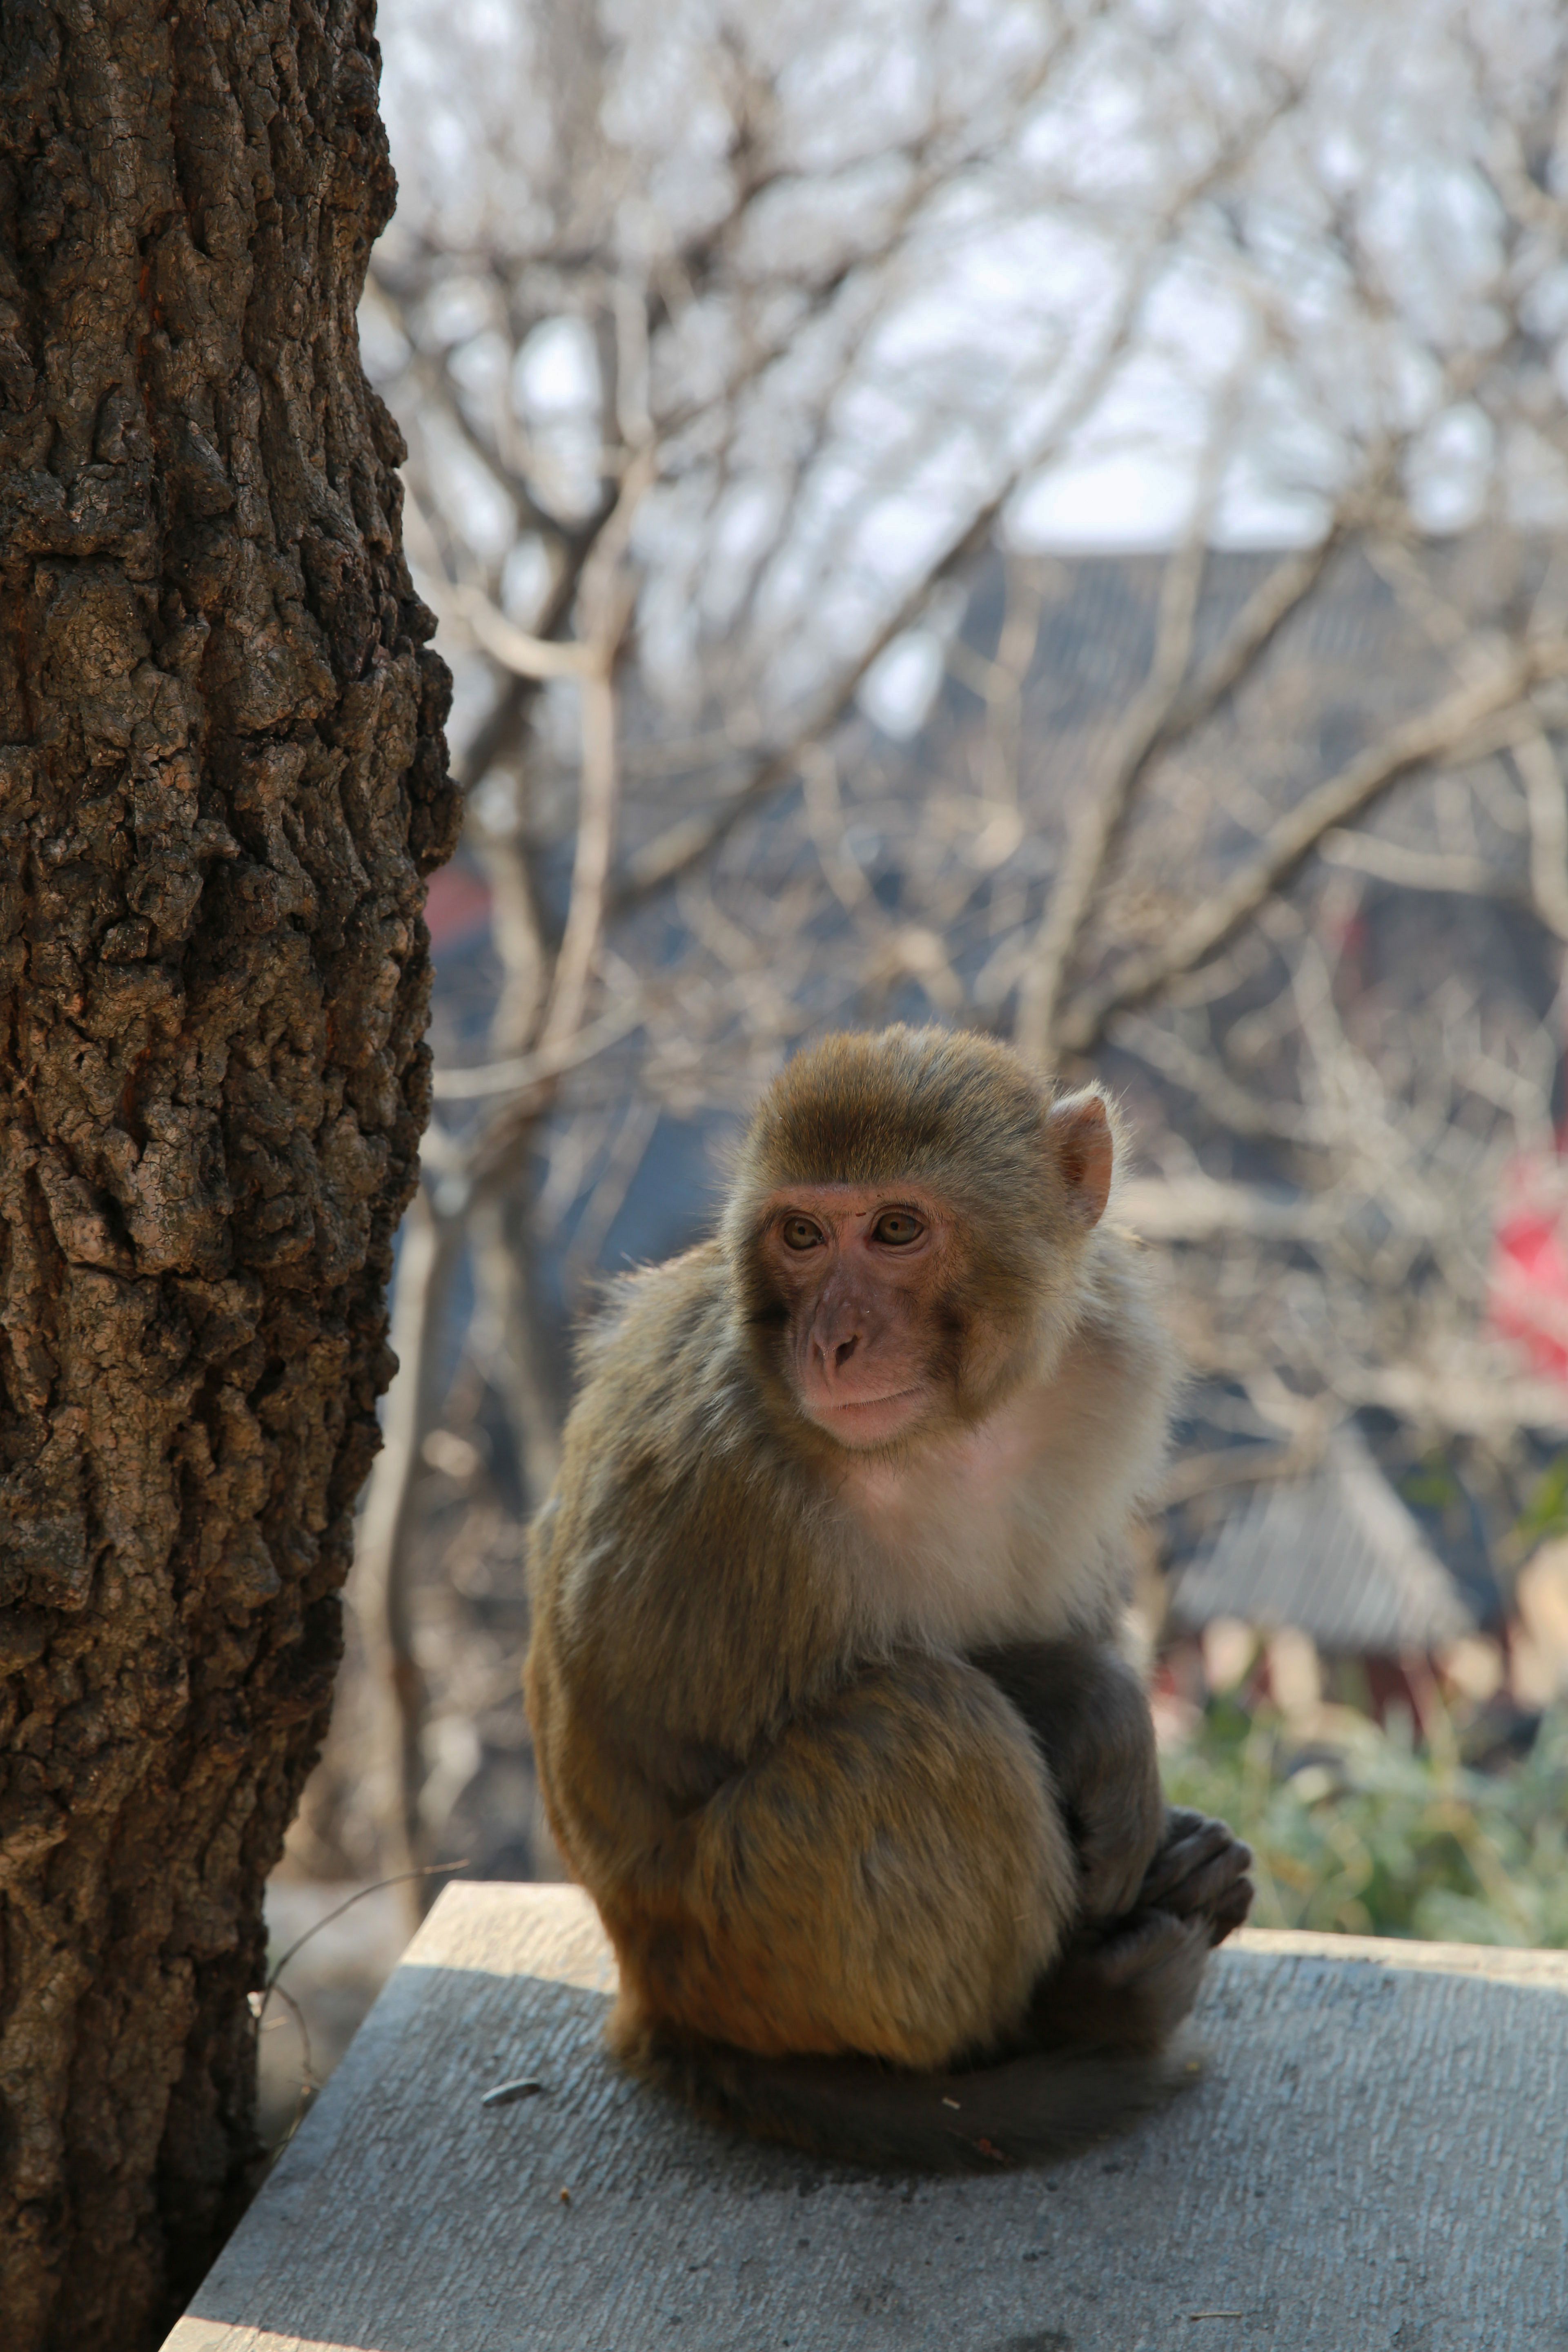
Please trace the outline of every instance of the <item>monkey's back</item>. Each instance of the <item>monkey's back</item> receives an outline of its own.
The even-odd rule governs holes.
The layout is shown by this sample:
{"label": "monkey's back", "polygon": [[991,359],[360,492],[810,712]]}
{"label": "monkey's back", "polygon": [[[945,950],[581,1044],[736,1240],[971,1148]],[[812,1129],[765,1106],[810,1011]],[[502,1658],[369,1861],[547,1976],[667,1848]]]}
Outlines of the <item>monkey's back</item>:
{"label": "monkey's back", "polygon": [[583,1386],[565,1429],[560,1475],[531,1536],[531,1641],[525,1678],[543,1801],[563,1853],[605,1909],[618,1887],[657,1885],[682,1844],[681,1824],[836,1668],[846,1639],[846,1611],[800,1534],[815,1507],[770,1442],[739,1360],[743,1342],[729,1303],[722,1252],[715,1242],[623,1281],[582,1347]]}

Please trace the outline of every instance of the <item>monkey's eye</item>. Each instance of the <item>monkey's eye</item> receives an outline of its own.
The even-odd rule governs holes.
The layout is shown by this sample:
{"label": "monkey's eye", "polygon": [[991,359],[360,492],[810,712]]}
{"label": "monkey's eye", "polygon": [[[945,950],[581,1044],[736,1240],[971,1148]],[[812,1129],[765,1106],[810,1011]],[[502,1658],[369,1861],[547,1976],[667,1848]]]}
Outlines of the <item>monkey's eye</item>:
{"label": "monkey's eye", "polygon": [[908,1245],[920,1238],[924,1230],[921,1221],[910,1212],[895,1210],[883,1213],[873,1229],[873,1239],[884,1244],[896,1247]]}
{"label": "monkey's eye", "polygon": [[805,1216],[796,1215],[788,1217],[783,1222],[782,1234],[786,1246],[795,1251],[805,1251],[818,1245],[823,1238],[820,1229]]}

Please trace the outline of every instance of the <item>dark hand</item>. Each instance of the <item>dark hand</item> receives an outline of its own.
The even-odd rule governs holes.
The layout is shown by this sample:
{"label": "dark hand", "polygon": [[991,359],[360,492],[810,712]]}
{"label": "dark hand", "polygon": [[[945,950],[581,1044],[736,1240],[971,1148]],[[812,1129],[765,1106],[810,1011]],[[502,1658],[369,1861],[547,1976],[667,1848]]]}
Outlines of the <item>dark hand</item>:
{"label": "dark hand", "polygon": [[1172,1808],[1168,1811],[1163,1840],[1146,1873],[1137,1897],[1136,1909],[1153,1909],[1184,1919],[1206,1921],[1210,1945],[1216,1945],[1246,1920],[1255,1894],[1249,1873],[1253,1859],[1250,1848],[1234,1837],[1226,1822],[1186,1809]]}

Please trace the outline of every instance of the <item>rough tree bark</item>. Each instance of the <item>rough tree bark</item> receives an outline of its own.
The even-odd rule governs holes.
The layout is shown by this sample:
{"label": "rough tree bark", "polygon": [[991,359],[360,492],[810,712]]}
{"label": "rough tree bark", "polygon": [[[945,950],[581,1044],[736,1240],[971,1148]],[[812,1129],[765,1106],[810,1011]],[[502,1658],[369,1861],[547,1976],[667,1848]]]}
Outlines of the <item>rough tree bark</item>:
{"label": "rough tree bark", "polygon": [[0,2309],[8,2352],[147,2346],[212,2255],[252,2179],[254,2039],[246,1997],[262,1978],[261,1889],[327,1720],[354,1500],[374,1445],[392,1232],[411,1189],[427,1091],[422,875],[449,851],[455,822],[441,731],[448,685],[399,551],[398,433],[361,376],[354,316],[370,244],[392,208],[370,7],[344,0],[7,0],[0,15]]}

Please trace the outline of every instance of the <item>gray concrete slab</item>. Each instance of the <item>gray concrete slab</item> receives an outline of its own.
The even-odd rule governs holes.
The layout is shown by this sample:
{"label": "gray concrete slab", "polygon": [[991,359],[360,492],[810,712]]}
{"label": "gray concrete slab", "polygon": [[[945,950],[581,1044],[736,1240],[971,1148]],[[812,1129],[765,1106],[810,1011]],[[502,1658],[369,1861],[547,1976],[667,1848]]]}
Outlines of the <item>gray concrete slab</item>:
{"label": "gray concrete slab", "polygon": [[[1198,2021],[1211,2063],[1193,2092],[1128,2138],[1052,2171],[916,2183],[870,2179],[731,2140],[675,2113],[608,2066],[598,2040],[614,1965],[587,1900],[572,1887],[458,1885],[444,1892],[339,2069],[165,2348],[181,2352],[1568,2352],[1568,1955],[1250,1932],[1217,1955]],[[515,2077],[538,2078],[542,2093],[487,2109],[483,2093]]]}

